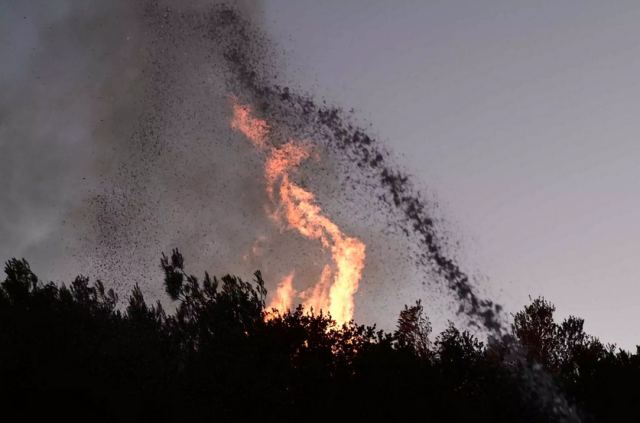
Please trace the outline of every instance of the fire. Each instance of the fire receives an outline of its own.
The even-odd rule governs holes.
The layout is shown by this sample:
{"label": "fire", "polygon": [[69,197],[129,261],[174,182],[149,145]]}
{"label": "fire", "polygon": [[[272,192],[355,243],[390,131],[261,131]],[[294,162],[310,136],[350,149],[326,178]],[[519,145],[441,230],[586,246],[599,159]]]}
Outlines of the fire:
{"label": "fire", "polygon": [[274,309],[280,312],[290,309],[292,305],[293,298],[296,293],[293,287],[293,282],[294,272],[292,272],[284,278],[278,285],[274,296],[272,300],[267,309],[270,311]]}
{"label": "fire", "polygon": [[250,108],[247,106],[243,106],[235,104],[234,107],[234,115],[231,124],[232,128],[240,131],[258,147],[264,147],[269,128],[266,121],[252,117]]}
{"label": "fire", "polygon": [[357,291],[364,266],[365,254],[365,244],[357,238],[346,236],[334,222],[324,215],[313,194],[291,180],[291,172],[295,171],[310,155],[310,147],[307,143],[291,140],[279,146],[275,146],[268,141],[270,127],[266,121],[253,116],[250,106],[238,104],[234,99],[231,127],[241,132],[259,149],[266,153],[265,171],[266,189],[267,195],[274,209],[271,215],[275,222],[285,228],[295,230],[306,238],[319,241],[322,248],[331,253],[332,263],[325,265],[315,286],[298,293],[293,288],[293,272],[286,276],[280,283],[268,308],[283,312],[292,307],[295,296],[299,298],[307,310],[312,308],[316,311],[328,311],[338,324],[346,323],[352,319],[354,311],[354,296]]}

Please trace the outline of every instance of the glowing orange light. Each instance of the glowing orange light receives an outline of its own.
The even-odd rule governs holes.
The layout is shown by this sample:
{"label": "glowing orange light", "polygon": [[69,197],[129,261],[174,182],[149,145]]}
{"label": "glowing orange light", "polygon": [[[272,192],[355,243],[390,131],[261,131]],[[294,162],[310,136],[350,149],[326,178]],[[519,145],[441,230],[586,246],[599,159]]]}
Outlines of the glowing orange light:
{"label": "glowing orange light", "polygon": [[277,310],[275,311],[282,312],[291,309],[294,295],[295,295],[295,291],[293,287],[293,282],[294,272],[292,272],[284,278],[277,286],[275,294],[267,308],[268,311]]}
{"label": "glowing orange light", "polygon": [[325,265],[315,286],[298,294],[293,288],[293,273],[284,278],[278,286],[269,307],[282,312],[291,307],[295,296],[299,297],[307,309],[313,308],[317,312],[322,310],[328,311],[338,324],[346,323],[352,319],[354,311],[354,296],[357,291],[365,261],[365,245],[358,238],[345,236],[335,223],[323,214],[321,208],[316,204],[314,195],[291,180],[290,172],[297,169],[301,163],[310,156],[310,148],[308,144],[290,141],[278,147],[268,144],[269,128],[267,121],[253,117],[250,106],[238,104],[234,99],[231,126],[245,135],[258,148],[268,153],[265,168],[266,191],[269,199],[275,207],[272,216],[277,223],[289,229],[293,229],[306,238],[319,241],[324,249],[330,252],[333,263]]}

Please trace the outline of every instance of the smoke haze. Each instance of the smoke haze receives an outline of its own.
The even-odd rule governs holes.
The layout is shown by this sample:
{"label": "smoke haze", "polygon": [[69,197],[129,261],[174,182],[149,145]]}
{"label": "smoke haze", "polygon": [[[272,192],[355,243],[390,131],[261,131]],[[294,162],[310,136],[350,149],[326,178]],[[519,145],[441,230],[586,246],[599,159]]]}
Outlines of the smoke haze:
{"label": "smoke haze", "polygon": [[[161,2],[62,2],[14,2],[3,5],[2,26],[5,32],[2,55],[11,59],[2,61],[1,139],[4,165],[0,171],[6,187],[1,193],[0,252],[4,257],[27,256],[38,270],[61,280],[80,270],[98,277],[114,272],[123,280],[107,282],[116,286],[127,281],[121,292],[129,291],[131,283],[155,270],[161,248],[180,245],[190,257],[214,257],[207,265],[216,268],[216,255],[224,258],[224,272],[234,268],[229,256],[236,245],[220,241],[255,236],[244,228],[247,219],[260,208],[250,202],[259,188],[252,183],[251,166],[239,166],[241,151],[229,145],[225,121],[226,107],[223,70],[215,44],[201,36],[207,32],[211,7],[200,1],[175,8]],[[240,6],[247,15],[259,20],[259,7]],[[241,204],[225,204],[224,192],[234,192],[233,200]]]}
{"label": "smoke haze", "polygon": [[450,307],[482,326],[498,331],[501,325],[495,304],[481,298],[470,280],[448,256],[455,251],[437,231],[436,205],[423,201],[405,175],[384,163],[394,163],[387,151],[349,121],[349,115],[277,86],[278,57],[260,33],[246,24],[245,19],[259,27],[263,12],[256,2],[235,4],[243,18],[209,2],[182,3],[179,7],[169,2],[67,2],[9,3],[1,17],[9,43],[4,44],[2,72],[1,141],[5,164],[0,171],[8,189],[1,192],[0,255],[29,258],[37,272],[59,281],[70,278],[79,271],[103,280],[123,297],[136,282],[150,298],[160,297],[158,259],[161,252],[180,247],[194,272],[234,273],[247,278],[256,269],[262,270],[271,287],[289,272],[291,263],[306,270],[295,281],[309,287],[323,269],[317,248],[294,234],[277,230],[264,212],[265,196],[262,184],[262,160],[229,125],[229,95],[241,96],[272,121],[281,141],[293,136],[313,140],[318,158],[307,163],[299,183],[313,188],[323,208],[347,233],[356,235],[367,244],[367,258],[361,286],[356,297],[356,319],[392,327],[401,305],[425,296],[433,315],[440,315],[443,322],[454,317]]}

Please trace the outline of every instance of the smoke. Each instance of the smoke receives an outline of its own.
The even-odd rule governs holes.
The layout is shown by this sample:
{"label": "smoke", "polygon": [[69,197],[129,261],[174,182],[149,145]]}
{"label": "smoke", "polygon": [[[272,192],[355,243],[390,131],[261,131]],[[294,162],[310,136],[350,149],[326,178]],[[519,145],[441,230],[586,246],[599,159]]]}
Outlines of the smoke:
{"label": "smoke", "polygon": [[414,188],[410,178],[394,166],[389,153],[362,129],[352,124],[342,110],[331,106],[319,105],[310,96],[296,93],[286,87],[271,84],[262,76],[260,71],[264,65],[255,61],[252,50],[252,41],[260,37],[239,23],[239,17],[229,18],[229,24],[236,35],[230,39],[238,40],[226,48],[225,56],[232,66],[233,78],[230,83],[231,89],[247,96],[248,100],[257,105],[269,122],[276,122],[282,132],[281,138],[296,137],[302,139],[313,139],[317,145],[324,147],[334,160],[340,162],[347,171],[350,179],[343,181],[340,191],[346,191],[355,184],[370,195],[368,207],[373,203],[379,215],[385,216],[386,222],[418,245],[413,252],[415,262],[427,277],[435,277],[445,282],[459,304],[458,313],[470,318],[470,322],[497,334],[503,331],[500,313],[501,307],[490,300],[480,297],[475,286],[455,261],[447,255],[446,240],[439,235],[428,204]]}
{"label": "smoke", "polygon": [[7,188],[0,193],[0,253],[3,257],[22,256],[29,258],[40,273],[66,280],[78,271],[102,279],[125,296],[136,282],[148,296],[158,297],[158,254],[179,246],[194,269],[245,276],[260,268],[268,280],[277,281],[289,273],[291,260],[308,271],[295,277],[309,287],[322,271],[322,260],[317,260],[318,251],[299,237],[275,229],[266,215],[260,160],[229,126],[229,94],[244,99],[272,122],[277,139],[312,139],[320,158],[306,165],[300,184],[311,186],[322,206],[346,232],[359,236],[367,244],[368,255],[355,318],[391,325],[402,303],[426,293],[411,282],[417,279],[428,285],[433,308],[449,293],[459,308],[458,315],[477,326],[498,333],[502,331],[500,307],[484,297],[452,258],[447,238],[437,228],[433,206],[417,192],[408,176],[397,170],[389,153],[363,130],[351,124],[348,114],[276,84],[280,66],[270,43],[259,32],[261,13],[258,2],[234,3],[234,9],[204,1],[181,2],[116,0],[111,2],[68,0],[60,2],[13,2],[4,5],[3,24],[9,41],[3,48],[2,87],[0,141],[5,162],[0,171]]}
{"label": "smoke", "polygon": [[418,193],[408,176],[399,171],[382,145],[353,124],[346,113],[276,84],[279,66],[272,47],[257,30],[262,16],[258,2],[234,3],[234,10],[204,1],[181,2],[116,0],[112,2],[69,0],[58,2],[10,2],[3,5],[2,24],[8,42],[3,44],[2,80],[3,96],[0,104],[2,156],[5,160],[0,175],[7,188],[0,192],[0,253],[3,257],[22,256],[29,258],[39,272],[64,280],[78,271],[100,278],[124,295],[137,282],[148,295],[158,294],[158,254],[179,246],[196,270],[250,274],[259,267],[272,282],[288,275],[290,261],[309,271],[296,277],[310,286],[322,270],[322,260],[315,260],[318,252],[297,236],[276,230],[266,216],[260,160],[229,126],[229,94],[244,98],[269,120],[283,142],[290,138],[312,140],[322,158],[307,165],[300,184],[312,186],[324,208],[348,233],[357,234],[369,247],[360,298],[356,318],[387,315],[389,324],[407,297],[398,293],[419,276],[440,297],[449,292],[464,319],[498,334],[503,330],[499,306],[481,295],[479,289],[451,257],[451,247],[437,227],[432,205]]}
{"label": "smoke", "polygon": [[67,212],[85,199],[88,191],[95,184],[96,148],[107,141],[105,135],[127,127],[130,123],[123,112],[116,127],[113,119],[128,102],[123,96],[131,85],[132,78],[127,61],[135,68],[131,55],[133,46],[127,39],[131,34],[121,34],[117,25],[134,28],[130,23],[131,16],[120,1],[105,7],[104,2],[82,5],[68,1],[28,3],[30,2],[3,2],[0,15],[2,31],[0,79],[3,95],[0,101],[0,142],[3,161],[0,172],[4,187],[0,192],[0,253],[5,257],[20,255],[32,257],[44,268],[53,267],[57,255],[64,256],[58,251],[69,230]]}
{"label": "smoke", "polygon": [[[158,263],[160,253],[179,246],[193,269],[249,276],[258,268],[272,284],[288,274],[291,262],[307,271],[296,275],[296,285],[311,286],[324,267],[317,248],[294,234],[281,232],[263,213],[266,200],[261,180],[263,163],[241,136],[229,128],[229,95],[236,91],[230,84],[237,80],[237,68],[229,55],[241,49],[254,73],[264,80],[275,80],[280,65],[267,40],[245,31],[260,24],[261,14],[259,2],[233,2],[240,15],[211,2],[117,1],[110,2],[69,0],[62,2],[7,2],[1,18],[8,42],[1,45],[3,56],[11,58],[2,62],[1,138],[4,163],[0,170],[7,189],[0,191],[0,256],[28,258],[39,273],[62,282],[80,272],[103,281],[125,297],[136,282],[147,296],[162,299]],[[352,194],[362,196],[360,203],[349,200],[340,184],[350,172],[339,168],[339,162],[330,157],[310,163],[301,183],[311,185],[325,207],[347,232],[363,237],[371,248],[364,275],[368,282],[360,288],[356,319],[372,321],[371,316],[386,316],[382,324],[390,328],[402,304],[420,294],[409,283],[415,273],[403,252],[411,244],[393,235],[381,236],[387,225],[384,217],[372,212],[367,222],[352,218],[367,205],[366,195],[357,190]],[[398,286],[391,291],[384,286],[393,278]],[[247,95],[245,87],[236,94]]]}
{"label": "smoke", "polygon": [[[39,272],[64,280],[79,270],[94,277],[116,277],[106,281],[124,294],[138,281],[149,295],[157,294],[158,258],[161,251],[178,245],[202,267],[230,273],[239,262],[243,244],[252,244],[260,226],[249,223],[261,213],[253,172],[240,148],[228,140],[234,135],[226,129],[226,78],[221,52],[208,35],[216,18],[210,2],[198,1],[180,3],[159,1],[67,1],[49,2],[4,2],[1,8],[2,47],[0,117],[0,145],[3,161],[0,172],[5,188],[0,191],[0,253],[3,257],[22,256],[29,258]],[[258,22],[261,8],[254,2],[239,3],[235,6]]]}

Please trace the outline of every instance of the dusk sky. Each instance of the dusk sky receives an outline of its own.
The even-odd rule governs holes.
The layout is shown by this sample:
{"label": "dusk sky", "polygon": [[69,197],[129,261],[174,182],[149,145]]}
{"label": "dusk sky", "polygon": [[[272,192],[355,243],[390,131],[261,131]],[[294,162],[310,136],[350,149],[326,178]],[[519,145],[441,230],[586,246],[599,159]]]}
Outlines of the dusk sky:
{"label": "dusk sky", "polygon": [[636,115],[640,109],[640,4],[635,1],[396,1],[349,1],[271,0],[264,7],[267,31],[285,52],[289,78],[304,88],[348,109],[352,108],[392,150],[428,191],[436,193],[451,229],[462,239],[461,260],[471,272],[487,277],[487,283],[512,311],[528,302],[528,296],[542,295],[557,305],[560,316],[572,314],[586,318],[586,330],[606,341],[632,349],[640,335],[639,322],[640,226],[637,219],[640,206],[640,121]]}
{"label": "dusk sky", "polygon": [[[437,199],[446,230],[461,243],[457,258],[486,293],[514,313],[539,294],[556,304],[560,318],[571,314],[585,318],[586,332],[631,350],[640,336],[640,260],[636,257],[640,251],[640,140],[640,1],[487,1],[270,0],[241,3],[274,44],[284,82],[348,111],[390,150],[397,164],[409,172],[420,189]],[[110,237],[115,227],[126,235],[103,248],[112,268],[130,270],[117,260],[135,258],[159,275],[158,254],[177,245],[191,245],[187,258],[200,253],[217,272],[253,271],[264,263],[243,263],[241,256],[263,233],[280,235],[268,222],[246,231],[247,221],[268,220],[260,203],[262,168],[255,165],[256,155],[228,126],[228,98],[222,69],[207,55],[212,50],[192,28],[175,26],[175,34],[151,26],[132,1],[64,0],[56,2],[0,2],[0,142],[0,260],[25,256],[44,277],[58,280],[81,271],[96,277],[94,247],[84,241]],[[399,306],[423,287],[417,281],[406,297],[400,297],[401,286],[375,291],[395,298],[382,313],[392,323]],[[138,162],[149,132],[156,136],[162,153],[137,168]],[[134,209],[145,211],[124,224],[100,221]],[[163,0],[177,9],[197,10],[210,2],[204,0],[178,4]],[[291,243],[281,253],[283,258],[299,250]],[[224,207],[237,207],[246,213],[230,215]],[[144,183],[127,186],[132,174]],[[369,257],[386,255],[372,246]],[[160,291],[156,283],[144,292]],[[243,159],[252,166],[235,165]]]}

